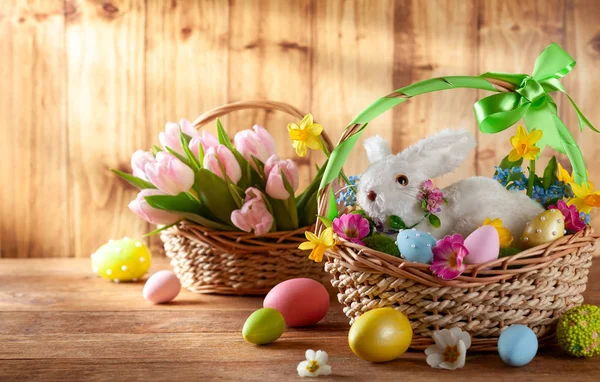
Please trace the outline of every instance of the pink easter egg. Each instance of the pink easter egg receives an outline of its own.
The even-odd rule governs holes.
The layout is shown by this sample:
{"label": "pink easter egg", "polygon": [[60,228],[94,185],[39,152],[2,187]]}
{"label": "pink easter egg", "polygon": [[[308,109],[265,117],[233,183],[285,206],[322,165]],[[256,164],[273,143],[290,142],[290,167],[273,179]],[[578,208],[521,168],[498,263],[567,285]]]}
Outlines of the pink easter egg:
{"label": "pink easter egg", "polygon": [[492,261],[498,259],[500,248],[499,236],[496,229],[490,225],[485,225],[480,227],[474,231],[465,239],[464,244],[470,253],[465,259],[466,264],[480,264]]}
{"label": "pink easter egg", "polygon": [[169,302],[175,298],[179,293],[181,288],[181,284],[178,278],[172,271],[167,270],[163,270],[153,274],[146,282],[143,289],[143,296],[146,301],[156,304]]}
{"label": "pink easter egg", "polygon": [[329,294],[324,286],[320,283],[314,280],[306,278],[296,278],[282,282],[271,289],[265,298],[263,303],[263,307],[276,309],[283,315],[287,326],[291,327],[312,325],[318,323],[326,314],[329,308],[330,302]]}

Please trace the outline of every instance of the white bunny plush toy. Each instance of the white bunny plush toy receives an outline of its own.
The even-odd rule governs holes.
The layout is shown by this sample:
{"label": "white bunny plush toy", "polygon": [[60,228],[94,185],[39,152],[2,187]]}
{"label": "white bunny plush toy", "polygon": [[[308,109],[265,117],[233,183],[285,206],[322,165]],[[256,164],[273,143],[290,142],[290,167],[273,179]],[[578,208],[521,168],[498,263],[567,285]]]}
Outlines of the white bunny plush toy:
{"label": "white bunny plush toy", "polygon": [[386,141],[380,136],[368,138],[364,144],[371,164],[361,177],[358,185],[357,198],[358,203],[368,216],[379,222],[386,222],[389,216],[394,215],[399,217],[409,226],[417,224],[415,228],[427,232],[440,239],[449,234],[458,233],[465,237],[481,225],[486,218],[494,219],[499,218],[514,237],[520,237],[527,222],[544,210],[541,205],[524,194],[507,190],[495,180],[485,177],[471,177],[457,182],[441,190],[447,202],[436,215],[440,218],[441,224],[439,228],[434,228],[424,217],[424,212],[417,197],[423,184],[428,180],[451,172],[456,169],[476,145],[475,141],[469,133],[463,130],[445,130],[421,140],[414,145],[394,155]]}

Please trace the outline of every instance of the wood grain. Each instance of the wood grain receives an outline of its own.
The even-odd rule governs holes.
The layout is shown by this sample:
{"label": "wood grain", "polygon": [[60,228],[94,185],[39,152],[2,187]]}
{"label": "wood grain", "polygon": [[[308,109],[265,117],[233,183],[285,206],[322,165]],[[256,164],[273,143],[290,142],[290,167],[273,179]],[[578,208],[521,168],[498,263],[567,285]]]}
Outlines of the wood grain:
{"label": "wood grain", "polygon": [[[306,328],[288,328],[282,337],[271,345],[256,347],[242,341],[240,331],[247,316],[262,305],[262,299],[226,296],[199,296],[183,290],[173,304],[150,305],[141,298],[142,283],[127,283],[115,284],[90,274],[88,259],[40,259],[20,260],[2,259],[0,266],[0,380],[36,380],[51,381],[69,379],[85,381],[116,380],[262,380],[289,380],[297,377],[295,368],[307,348],[322,349],[329,353],[333,374],[329,379],[340,380],[392,379],[421,380],[438,379],[447,373],[429,368],[422,352],[409,352],[393,362],[382,364],[367,363],[354,356],[347,345],[348,322],[333,294],[329,313],[319,325]],[[555,380],[591,381],[596,379],[600,366],[596,360],[576,360],[563,355],[558,348],[543,350],[529,365],[518,369],[508,368],[496,354],[470,354],[465,369],[454,371],[451,377],[476,381],[508,381],[517,378],[522,381]],[[600,284],[593,281],[600,278],[600,266],[596,264],[591,268],[590,281],[585,296],[587,303],[600,304]],[[153,264],[152,271],[168,268],[168,263],[161,258]]]}

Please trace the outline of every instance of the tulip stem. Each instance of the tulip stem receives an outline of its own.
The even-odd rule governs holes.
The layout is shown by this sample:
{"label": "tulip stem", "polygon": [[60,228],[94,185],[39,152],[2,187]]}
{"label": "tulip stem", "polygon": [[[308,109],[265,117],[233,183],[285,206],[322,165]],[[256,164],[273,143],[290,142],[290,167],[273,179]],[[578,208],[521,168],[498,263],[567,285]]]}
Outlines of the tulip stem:
{"label": "tulip stem", "polygon": [[531,198],[532,198],[535,176],[535,160],[531,160],[530,162],[529,171],[529,177],[527,187],[527,195]]}

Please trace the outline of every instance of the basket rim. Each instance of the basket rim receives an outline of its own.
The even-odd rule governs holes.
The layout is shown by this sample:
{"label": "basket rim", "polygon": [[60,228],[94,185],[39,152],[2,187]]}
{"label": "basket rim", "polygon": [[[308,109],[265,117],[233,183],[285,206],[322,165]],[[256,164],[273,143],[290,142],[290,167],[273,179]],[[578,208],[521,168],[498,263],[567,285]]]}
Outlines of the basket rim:
{"label": "basket rim", "polygon": [[[551,263],[575,251],[578,256],[586,247],[593,246],[600,236],[594,233],[593,227],[587,226],[584,230],[574,234],[566,235],[554,241],[537,246],[507,257],[480,264],[467,265],[466,270],[458,278],[451,280],[445,280],[436,276],[431,272],[429,264],[416,263],[338,238],[336,247],[326,252],[328,261],[339,260],[343,266],[357,272],[381,274],[394,277],[409,279],[433,287],[447,287],[468,288],[481,286],[504,281],[519,275],[545,268]],[[509,266],[522,266],[519,268],[509,268]],[[498,269],[492,268],[502,266]]]}

